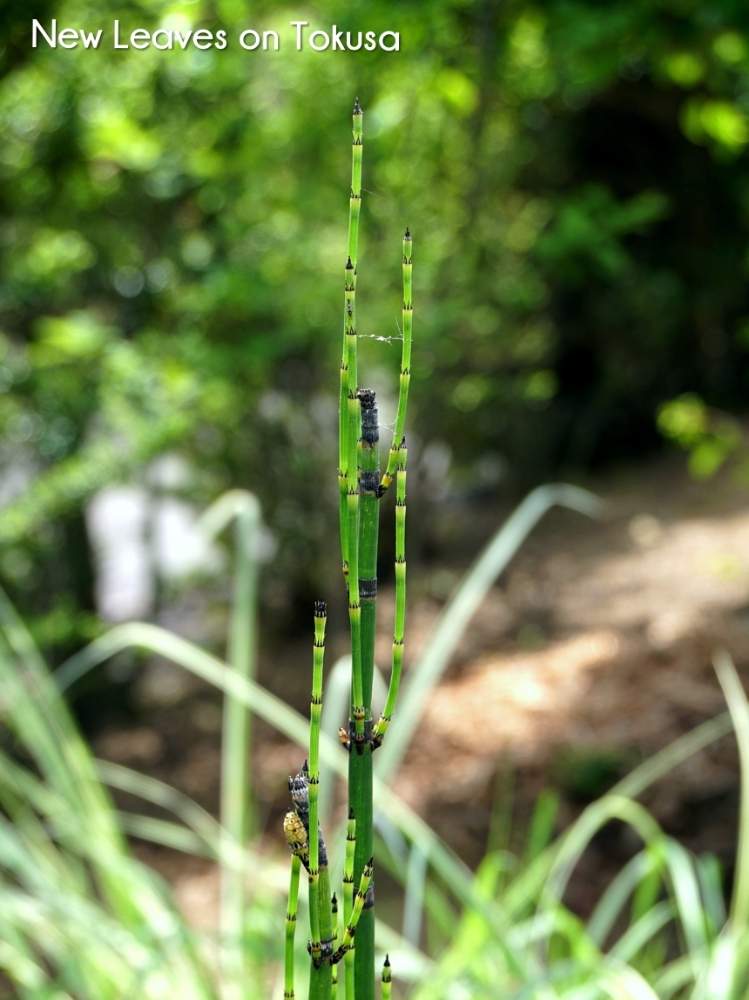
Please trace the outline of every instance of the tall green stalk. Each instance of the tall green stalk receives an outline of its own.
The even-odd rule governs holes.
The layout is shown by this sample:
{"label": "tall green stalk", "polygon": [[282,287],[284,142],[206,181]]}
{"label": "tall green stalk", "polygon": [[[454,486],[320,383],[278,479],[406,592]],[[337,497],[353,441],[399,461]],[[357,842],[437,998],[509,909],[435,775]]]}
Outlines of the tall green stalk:
{"label": "tall green stalk", "polygon": [[365,710],[361,656],[361,613],[359,589],[359,505],[358,450],[361,422],[361,409],[358,391],[358,352],[356,318],[356,263],[361,195],[363,113],[357,99],[353,114],[352,177],[349,218],[349,254],[346,261],[344,285],[344,340],[339,419],[339,458],[345,471],[346,497],[345,511],[341,508],[342,521],[341,528],[343,565],[346,573],[352,653],[352,716],[357,742],[364,741]]}
{"label": "tall green stalk", "polygon": [[309,891],[310,939],[310,951],[312,962],[310,977],[309,1000],[329,1000],[331,985],[331,964],[326,959],[332,947],[333,936],[330,887],[326,850],[320,834],[318,818],[320,720],[322,705],[324,651],[327,614],[324,602],[317,601],[314,610],[313,675],[310,714],[310,733],[307,782],[308,790]]}
{"label": "tall green stalk", "polygon": [[[349,472],[350,461],[348,400],[351,386],[349,344],[351,336],[356,337],[355,303],[359,224],[362,192],[361,191],[363,144],[363,113],[357,97],[353,111],[352,144],[352,161],[345,283],[343,337],[339,395],[339,452],[338,465],[340,537],[344,577],[348,572],[348,494],[350,485]],[[353,384],[356,391],[356,372],[354,371]]]}
{"label": "tall green stalk", "polygon": [[284,1000],[294,1000],[295,996],[294,981],[294,946],[297,914],[298,894],[301,862],[298,855],[292,855],[291,870],[287,909],[285,936],[284,969]]}
{"label": "tall green stalk", "polygon": [[[356,732],[349,760],[349,803],[357,818],[357,837],[353,876],[358,879],[373,854],[373,770],[371,732],[371,705],[374,669],[374,653],[376,629],[377,567],[379,524],[379,428],[375,394],[372,390],[359,389],[362,425],[359,446],[359,488],[360,496],[359,535],[359,591],[361,610],[361,654],[362,696],[365,715],[363,740],[358,740]],[[374,885],[372,881],[359,924],[355,961],[357,996],[365,1000],[374,995]],[[361,985],[371,983],[371,989]]]}

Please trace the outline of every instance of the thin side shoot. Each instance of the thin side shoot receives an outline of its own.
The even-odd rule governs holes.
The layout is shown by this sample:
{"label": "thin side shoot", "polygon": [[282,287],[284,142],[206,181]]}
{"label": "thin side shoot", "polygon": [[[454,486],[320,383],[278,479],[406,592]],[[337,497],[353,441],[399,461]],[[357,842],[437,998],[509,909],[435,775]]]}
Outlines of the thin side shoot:
{"label": "thin side shoot", "polygon": [[381,986],[381,1000],[391,1000],[391,983],[392,979],[391,974],[391,964],[389,959],[389,955],[386,955],[382,971]]}
{"label": "thin side shoot", "polygon": [[[341,933],[339,924],[337,896],[333,893],[331,904],[333,931],[332,950],[336,951],[340,942]],[[331,990],[330,996],[332,1000],[338,995],[338,964],[332,965]]]}
{"label": "thin side shoot", "polygon": [[406,498],[406,477],[407,451],[404,439],[398,452],[396,479],[395,532],[395,610],[392,653],[392,665],[385,705],[382,713],[373,730],[373,742],[376,747],[382,743],[393,715],[398,695],[403,665],[404,655],[406,600],[406,560],[405,539],[407,503]]}
{"label": "thin side shoot", "polygon": [[403,300],[402,315],[403,337],[398,402],[392,440],[386,469],[382,477],[381,484],[382,493],[388,489],[395,474],[400,446],[404,435],[410,383],[413,312],[412,281],[412,235],[407,227],[403,240],[402,273]]}
{"label": "thin side shoot", "polygon": [[[344,925],[348,926],[352,917],[354,902],[354,859],[356,840],[356,823],[353,813],[350,811],[347,825],[343,883],[343,894],[344,904],[343,913]],[[345,1000],[355,1000],[354,971],[354,949],[353,944],[346,952],[344,960],[344,974]]]}
{"label": "thin side shoot", "polygon": [[354,105],[352,121],[352,165],[345,278],[343,338],[340,373],[339,406],[339,445],[338,468],[339,500],[339,522],[342,566],[345,577],[348,571],[348,527],[347,504],[350,449],[349,444],[349,341],[352,327],[355,335],[355,300],[359,223],[362,193],[361,188],[363,148],[363,113],[357,98]]}
{"label": "thin side shoot", "polygon": [[307,775],[308,789],[309,892],[310,935],[310,952],[312,960],[309,996],[311,1000],[328,1000],[330,988],[331,970],[326,958],[325,945],[330,950],[332,934],[332,918],[330,912],[330,895],[326,851],[322,849],[318,819],[320,726],[322,703],[324,656],[327,615],[325,602],[317,601],[314,608],[313,674],[310,710],[310,731]]}
{"label": "thin side shoot", "polygon": [[364,907],[369,886],[373,872],[373,859],[370,859],[363,869],[351,914],[346,923],[341,942],[333,957],[334,962],[340,961],[354,946],[354,940],[356,929]]}
{"label": "thin side shoot", "polygon": [[294,946],[297,916],[298,895],[300,876],[301,861],[298,854],[293,854],[291,860],[291,869],[287,909],[285,934],[284,971],[284,1000],[294,1000],[295,996],[294,981]]}

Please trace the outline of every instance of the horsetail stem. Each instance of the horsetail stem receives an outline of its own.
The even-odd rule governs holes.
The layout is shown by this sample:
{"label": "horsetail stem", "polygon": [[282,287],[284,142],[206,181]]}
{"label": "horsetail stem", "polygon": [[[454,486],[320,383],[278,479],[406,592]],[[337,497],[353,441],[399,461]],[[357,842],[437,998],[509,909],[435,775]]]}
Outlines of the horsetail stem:
{"label": "horsetail stem", "polygon": [[386,701],[381,715],[373,731],[373,739],[375,746],[380,746],[391,720],[398,694],[403,664],[404,648],[406,600],[406,556],[405,551],[407,450],[403,439],[398,452],[396,479],[395,534],[395,608],[391,671]]}
{"label": "horsetail stem", "polygon": [[355,301],[359,222],[360,217],[363,141],[363,113],[357,97],[354,104],[352,120],[352,162],[347,249],[344,288],[344,319],[339,398],[339,516],[342,562],[344,577],[348,570],[348,532],[347,499],[349,484],[350,449],[349,444],[349,393],[350,389],[349,354],[349,338],[356,335]]}
{"label": "horsetail stem", "polygon": [[360,388],[359,394],[362,425],[359,446],[359,592],[361,608],[361,631],[363,702],[366,709],[370,709],[371,704],[374,664],[374,646],[376,625],[377,563],[379,528],[379,438],[378,414],[375,391]]}
{"label": "horsetail stem", "polygon": [[[321,850],[319,885],[319,919],[322,948],[322,965],[317,969],[313,969],[311,974],[310,993],[309,1000],[329,1000],[332,987],[332,981],[333,967],[331,961],[333,950],[333,925],[330,884],[327,859]],[[314,990],[314,980],[318,981]]]}
{"label": "horsetail stem", "polygon": [[291,866],[285,934],[284,971],[284,1000],[294,1000],[295,995],[294,986],[294,946],[301,861],[298,855],[294,854],[291,860]]}
{"label": "horsetail stem", "polygon": [[[359,444],[359,580],[361,613],[361,666],[362,682],[363,734],[354,732],[354,749],[349,758],[349,801],[357,817],[357,837],[354,865],[354,879],[359,878],[368,859],[373,854],[372,749],[370,737],[376,620],[377,564],[379,526],[379,430],[375,393],[368,389],[360,389],[358,394],[361,408],[361,438]],[[374,919],[372,892],[359,925],[355,962],[357,999],[369,1000],[374,990]]]}
{"label": "horsetail stem", "polygon": [[[337,962],[353,948],[356,930],[364,908],[370,883],[373,873],[373,861],[371,857],[363,869],[351,914],[346,924],[340,945],[333,956],[333,962]],[[359,995],[357,990],[357,1000]]]}
{"label": "horsetail stem", "polygon": [[381,1000],[390,1000],[391,996],[391,964],[389,959],[389,955],[386,954],[383,966],[381,982],[382,982],[381,993]]}
{"label": "horsetail stem", "polygon": [[407,227],[403,238],[402,277],[403,296],[402,317],[403,336],[398,401],[392,440],[386,470],[382,478],[381,485],[383,492],[390,486],[396,469],[400,445],[404,435],[410,383],[413,308],[412,291],[412,235]]}
{"label": "horsetail stem", "polygon": [[314,613],[313,672],[311,705],[308,766],[309,838],[309,900],[311,943],[311,953],[314,961],[319,961],[321,952],[321,944],[319,914],[319,840],[318,817],[319,767],[319,743],[322,696],[322,684],[326,618],[326,608],[324,602],[315,602]]}
{"label": "horsetail stem", "polygon": [[358,247],[358,235],[361,199],[362,164],[363,142],[363,111],[357,96],[354,102],[353,113],[352,178],[351,187],[348,241],[349,255],[356,263],[356,251]]}
{"label": "horsetail stem", "polygon": [[325,957],[325,945],[330,949],[332,934],[332,923],[329,880],[326,852],[323,845],[322,851],[318,819],[320,722],[322,706],[323,674],[327,610],[324,602],[316,601],[314,607],[313,668],[307,784],[308,788],[309,891],[310,931],[311,935],[310,950],[313,965],[310,976],[309,1000],[329,1000],[331,969],[329,963],[323,961]]}
{"label": "horsetail stem", "polygon": [[[349,925],[352,916],[354,903],[354,857],[356,838],[356,822],[353,814],[350,810],[347,824],[343,884],[343,894],[344,904],[343,913],[344,925]],[[345,1000],[355,1000],[354,983],[354,951],[353,947],[347,951],[344,961],[344,972]]]}
{"label": "horsetail stem", "polygon": [[[333,933],[332,948],[334,953],[337,949],[340,941],[340,930],[338,916],[338,906],[336,894],[333,893],[331,904]],[[337,996],[338,990],[338,964],[332,965],[331,986],[331,991],[330,996],[332,1000]]]}
{"label": "horsetail stem", "polygon": [[342,357],[340,373],[339,418],[339,456],[338,460],[339,516],[341,555],[344,580],[348,572],[348,510],[347,506],[349,457],[348,440],[349,342],[351,322],[355,300],[355,271],[351,256],[348,256],[344,271],[344,319]]}
{"label": "horsetail stem", "polygon": [[348,600],[351,642],[352,675],[351,716],[354,729],[354,738],[357,744],[362,745],[364,740],[366,711],[364,704],[361,656],[361,612],[358,581],[358,541],[356,537],[358,532],[358,494],[348,493],[349,510],[349,541]]}

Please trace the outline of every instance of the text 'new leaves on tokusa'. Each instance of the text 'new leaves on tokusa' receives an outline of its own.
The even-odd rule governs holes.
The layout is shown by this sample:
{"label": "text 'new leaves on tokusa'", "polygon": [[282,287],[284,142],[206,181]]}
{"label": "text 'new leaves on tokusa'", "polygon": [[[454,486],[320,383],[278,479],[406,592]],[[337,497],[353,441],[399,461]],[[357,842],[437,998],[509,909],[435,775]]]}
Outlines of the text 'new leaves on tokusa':
{"label": "text 'new leaves on tokusa'", "polygon": [[280,51],[287,36],[292,50],[317,52],[336,51],[347,52],[400,51],[400,33],[392,30],[344,30],[333,24],[326,28],[312,28],[308,21],[291,21],[284,33],[274,29],[259,30],[249,27],[232,35],[224,28],[213,29],[182,26],[160,26],[152,29],[143,27],[123,27],[119,20],[114,19],[109,27],[84,28],[79,26],[60,25],[55,17],[48,24],[33,18],[31,25],[31,47],[69,50],[109,48],[117,50],[223,50],[234,44],[247,51]]}

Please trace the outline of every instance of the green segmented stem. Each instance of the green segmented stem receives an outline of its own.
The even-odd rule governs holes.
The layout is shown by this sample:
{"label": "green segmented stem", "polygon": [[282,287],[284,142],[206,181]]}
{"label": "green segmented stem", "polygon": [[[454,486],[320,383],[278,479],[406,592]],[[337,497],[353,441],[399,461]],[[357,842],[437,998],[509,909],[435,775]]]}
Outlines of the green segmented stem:
{"label": "green segmented stem", "polygon": [[[337,950],[340,940],[340,930],[338,916],[338,906],[336,894],[333,893],[331,904],[333,935],[332,947],[334,952]],[[338,964],[332,965],[331,987],[331,991],[330,995],[332,1000],[337,996],[338,990]]]}
{"label": "green segmented stem", "polygon": [[[355,743],[351,749],[349,759],[349,802],[357,818],[357,831],[354,855],[353,878],[355,885],[372,855],[373,833],[373,785],[372,746],[370,741],[366,740],[358,753]],[[359,925],[354,960],[356,991],[356,1000],[371,1000],[374,995],[375,972],[374,959],[374,933],[375,927],[373,897],[370,897],[369,904],[365,909]]]}
{"label": "green segmented stem", "polygon": [[[362,193],[361,189],[363,146],[363,113],[357,97],[354,104],[352,120],[352,161],[347,250],[344,287],[344,318],[339,397],[339,446],[338,469],[339,497],[339,522],[342,563],[344,576],[348,573],[348,545],[349,523],[347,513],[347,499],[349,484],[350,449],[349,444],[349,412],[350,370],[349,341],[353,334],[355,345],[356,327],[355,302],[359,224]],[[356,373],[354,372],[354,392],[356,388]],[[356,443],[357,434],[354,438],[354,447]]]}
{"label": "green segmented stem", "polygon": [[349,526],[348,601],[351,641],[352,677],[351,700],[351,716],[357,741],[362,742],[364,738],[366,710],[364,704],[361,652],[361,613],[358,577],[358,492],[348,492]]}
{"label": "green segmented stem", "polygon": [[375,392],[368,389],[360,389],[358,393],[361,412],[361,436],[359,442],[359,591],[361,607],[361,633],[363,700],[366,710],[371,706],[374,664],[374,649],[376,622],[377,566],[379,531],[379,429]]}
{"label": "green segmented stem", "polygon": [[407,450],[403,439],[398,452],[396,479],[395,533],[395,609],[391,671],[386,701],[381,715],[373,731],[373,740],[376,746],[382,742],[393,715],[399,689],[404,657],[405,622],[406,604],[406,554],[405,549],[406,505],[406,478]]}
{"label": "green segmented stem", "polygon": [[[346,923],[341,942],[333,957],[333,962],[338,961],[354,948],[354,938],[364,908],[368,890],[373,873],[373,859],[370,859],[363,869],[350,918]],[[357,989],[355,1000],[359,1000],[359,990]]]}
{"label": "green segmented stem", "polygon": [[349,416],[348,409],[349,381],[349,339],[356,334],[352,333],[355,311],[355,296],[356,274],[351,256],[348,256],[344,271],[344,319],[339,408],[339,468],[338,473],[339,495],[339,520],[342,568],[345,580],[348,573],[348,510],[347,501],[349,482],[349,469],[350,457],[348,443]]}
{"label": "green segmented stem", "polygon": [[[344,902],[343,917],[346,927],[350,923],[353,911],[354,901],[354,856],[356,840],[356,822],[353,814],[350,810],[347,826],[343,884],[343,896]],[[344,972],[345,1000],[355,1000],[354,983],[354,950],[352,946],[347,952],[344,959]]]}
{"label": "green segmented stem", "polygon": [[301,862],[299,855],[293,854],[291,860],[291,869],[286,920],[285,937],[284,967],[285,971],[284,980],[284,1000],[294,1000],[295,995],[294,986],[294,947]]}
{"label": "green segmented stem", "polygon": [[391,964],[389,959],[389,955],[386,955],[382,971],[381,985],[381,1000],[390,1000],[391,996]]}
{"label": "green segmented stem", "polygon": [[329,963],[321,962],[323,942],[331,938],[330,892],[326,858],[321,859],[318,813],[319,778],[319,746],[322,703],[324,656],[327,615],[325,602],[317,601],[314,608],[313,668],[308,765],[308,805],[309,879],[310,949],[312,960],[309,995],[310,1000],[328,1000],[330,988],[331,971]]}
{"label": "green segmented stem", "polygon": [[383,492],[390,486],[396,469],[400,445],[404,435],[410,382],[413,309],[412,286],[412,236],[407,227],[403,240],[402,273],[403,297],[402,317],[403,337],[398,402],[391,446],[386,469],[381,482]]}
{"label": "green segmented stem", "polygon": [[353,111],[352,173],[349,213],[348,256],[346,264],[344,315],[344,341],[343,354],[345,370],[342,366],[339,414],[339,463],[344,474],[346,492],[345,515],[341,504],[341,535],[343,560],[347,581],[352,660],[352,682],[351,715],[355,731],[360,740],[364,737],[365,708],[361,664],[361,614],[359,592],[359,514],[358,443],[360,434],[361,412],[358,389],[357,333],[356,324],[356,295],[358,238],[361,195],[363,114],[357,98]]}
{"label": "green segmented stem", "polygon": [[[359,444],[359,564],[361,619],[361,657],[363,724],[364,741],[357,740],[357,731],[354,735],[354,744],[349,757],[349,802],[357,818],[357,836],[354,865],[354,880],[359,879],[366,863],[373,853],[372,745],[367,736],[367,726],[371,724],[371,711],[376,623],[377,563],[379,525],[379,431],[375,392],[361,388],[358,393],[361,407],[361,436]],[[373,995],[375,974],[374,967],[374,912],[371,905],[366,907],[359,924],[355,962],[356,998],[366,1000]]]}
{"label": "green segmented stem", "polygon": [[[333,941],[333,924],[331,904],[331,888],[327,860],[320,864],[319,885],[319,919],[321,938],[326,949],[331,949]],[[331,951],[325,951],[322,964],[318,969],[312,968],[310,1000],[329,1000],[332,987],[332,976],[333,968],[330,961]],[[318,979],[317,992],[312,992],[312,979]]]}

